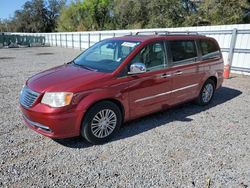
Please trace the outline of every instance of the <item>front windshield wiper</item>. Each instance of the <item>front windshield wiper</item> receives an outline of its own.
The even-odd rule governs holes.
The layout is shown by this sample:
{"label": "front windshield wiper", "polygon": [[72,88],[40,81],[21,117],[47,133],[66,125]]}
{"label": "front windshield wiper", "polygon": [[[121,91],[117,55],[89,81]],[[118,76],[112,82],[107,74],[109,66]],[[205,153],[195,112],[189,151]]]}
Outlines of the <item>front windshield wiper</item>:
{"label": "front windshield wiper", "polygon": [[77,66],[81,67],[85,69],[97,72],[97,70],[92,68],[88,66],[75,63],[74,59],[73,61],[72,59],[72,63]]}

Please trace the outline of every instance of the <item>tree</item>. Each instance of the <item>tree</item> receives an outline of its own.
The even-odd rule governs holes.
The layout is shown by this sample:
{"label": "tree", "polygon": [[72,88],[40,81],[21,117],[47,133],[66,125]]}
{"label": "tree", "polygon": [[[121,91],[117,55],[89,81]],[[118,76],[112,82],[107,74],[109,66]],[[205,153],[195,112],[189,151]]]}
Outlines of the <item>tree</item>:
{"label": "tree", "polygon": [[50,32],[55,30],[57,17],[58,19],[60,9],[65,5],[65,0],[50,0],[46,1],[42,0],[30,0],[32,1],[28,1],[24,4],[22,9],[20,10],[15,11],[14,17],[8,20],[5,20],[5,24],[7,24],[8,28],[6,27],[4,28],[9,30],[11,27],[11,31],[24,32]]}
{"label": "tree", "polygon": [[124,29],[125,28],[147,28],[166,27],[170,27],[181,26],[186,24],[186,19],[191,20],[191,16],[193,18],[197,11],[196,4],[190,0],[178,0],[180,1],[172,0],[143,0],[139,1],[135,0],[114,0],[114,17],[116,21],[116,27]]}
{"label": "tree", "polygon": [[0,21],[0,31],[38,32],[65,31],[85,31],[94,30],[117,29],[154,28],[175,27],[214,24],[212,25],[225,24],[250,23],[250,0],[176,0],[91,0],[71,0],[70,4],[65,7],[65,0],[30,0],[26,2],[21,10],[17,10],[14,17],[10,19]]}
{"label": "tree", "polygon": [[212,25],[227,24],[233,24],[244,23],[244,19],[247,19],[249,11],[250,5],[249,1],[245,0],[206,0],[201,4],[199,13],[202,19],[204,20],[208,20]]}
{"label": "tree", "polygon": [[149,22],[147,26],[148,28],[161,27],[177,27],[184,26],[190,24],[189,22],[191,22],[192,18],[196,16],[197,10],[196,4],[189,0],[178,0],[180,1],[173,0],[151,0],[149,4],[148,3],[149,19],[150,17]]}
{"label": "tree", "polygon": [[91,10],[91,16],[95,19],[93,19],[96,25],[96,29],[101,29],[101,30],[105,29],[105,25],[112,19],[110,19],[111,13],[110,15],[111,1],[109,0],[87,0],[89,1],[84,1],[83,5],[85,6],[85,10]]}
{"label": "tree", "polygon": [[55,31],[58,17],[59,17],[61,9],[63,9],[61,8],[65,6],[65,4],[66,0],[48,0],[47,7],[47,30],[51,31]]}
{"label": "tree", "polygon": [[9,32],[13,31],[13,30],[15,27],[14,22],[13,24],[10,20],[6,19],[2,20],[0,18],[0,32]]}
{"label": "tree", "polygon": [[78,0],[74,2],[71,2],[69,6],[63,8],[61,12],[60,16],[58,20],[57,29],[59,31],[70,31],[91,30],[100,30],[108,28],[107,25],[111,26],[111,15],[110,13],[112,2],[111,0],[94,0],[82,1]]}
{"label": "tree", "polygon": [[60,31],[77,31],[82,29],[83,30],[87,30],[87,28],[86,28],[80,24],[80,22],[83,18],[84,20],[83,14],[83,10],[80,4],[80,2],[71,2],[71,4],[67,7],[63,7],[63,9],[61,11],[60,16],[58,19],[57,26],[57,30]]}

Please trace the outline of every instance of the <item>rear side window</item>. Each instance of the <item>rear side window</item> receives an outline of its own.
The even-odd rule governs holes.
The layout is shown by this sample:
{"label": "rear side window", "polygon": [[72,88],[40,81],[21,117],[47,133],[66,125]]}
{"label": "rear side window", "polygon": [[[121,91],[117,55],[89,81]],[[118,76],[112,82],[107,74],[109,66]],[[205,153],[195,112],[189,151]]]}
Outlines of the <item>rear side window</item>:
{"label": "rear side window", "polygon": [[172,53],[172,59],[175,65],[177,63],[182,63],[182,61],[191,59],[197,57],[197,52],[195,42],[194,40],[177,40],[175,41],[169,41],[171,53]]}
{"label": "rear side window", "polygon": [[219,54],[220,56],[220,52],[218,47],[216,43],[211,40],[201,40],[200,42],[201,50],[203,58],[203,59],[206,58],[204,59],[209,58],[218,57]]}

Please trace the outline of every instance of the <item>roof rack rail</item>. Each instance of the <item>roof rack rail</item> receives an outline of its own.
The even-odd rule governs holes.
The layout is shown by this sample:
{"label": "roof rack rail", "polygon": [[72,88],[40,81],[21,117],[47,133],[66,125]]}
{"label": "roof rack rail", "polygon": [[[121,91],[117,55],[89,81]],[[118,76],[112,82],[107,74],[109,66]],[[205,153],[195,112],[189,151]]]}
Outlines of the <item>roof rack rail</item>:
{"label": "roof rack rail", "polygon": [[136,32],[135,35],[144,34],[152,34],[157,35],[159,33],[156,31],[138,31],[140,32]]}
{"label": "roof rack rail", "polygon": [[197,32],[193,31],[139,31],[141,32],[136,32],[135,35],[146,34],[162,35],[201,35]]}

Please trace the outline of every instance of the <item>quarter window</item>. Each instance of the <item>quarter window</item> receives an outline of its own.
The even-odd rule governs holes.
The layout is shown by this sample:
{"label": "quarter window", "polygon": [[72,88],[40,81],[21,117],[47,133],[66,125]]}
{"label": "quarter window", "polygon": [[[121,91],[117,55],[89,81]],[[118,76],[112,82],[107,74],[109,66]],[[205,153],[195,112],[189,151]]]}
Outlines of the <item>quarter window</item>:
{"label": "quarter window", "polygon": [[201,40],[200,42],[201,50],[203,58],[203,59],[216,57],[217,56],[220,54],[218,47],[213,41],[209,40]]}
{"label": "quarter window", "polygon": [[172,53],[172,59],[174,63],[180,63],[180,60],[182,63],[182,61],[197,57],[197,52],[195,42],[192,40],[179,40],[174,41],[169,41],[171,53]]}
{"label": "quarter window", "polygon": [[151,44],[150,44],[145,47],[135,56],[131,62],[131,64],[137,62],[144,63],[148,71],[161,69],[165,67],[165,53],[164,46],[163,42],[159,42]]}

